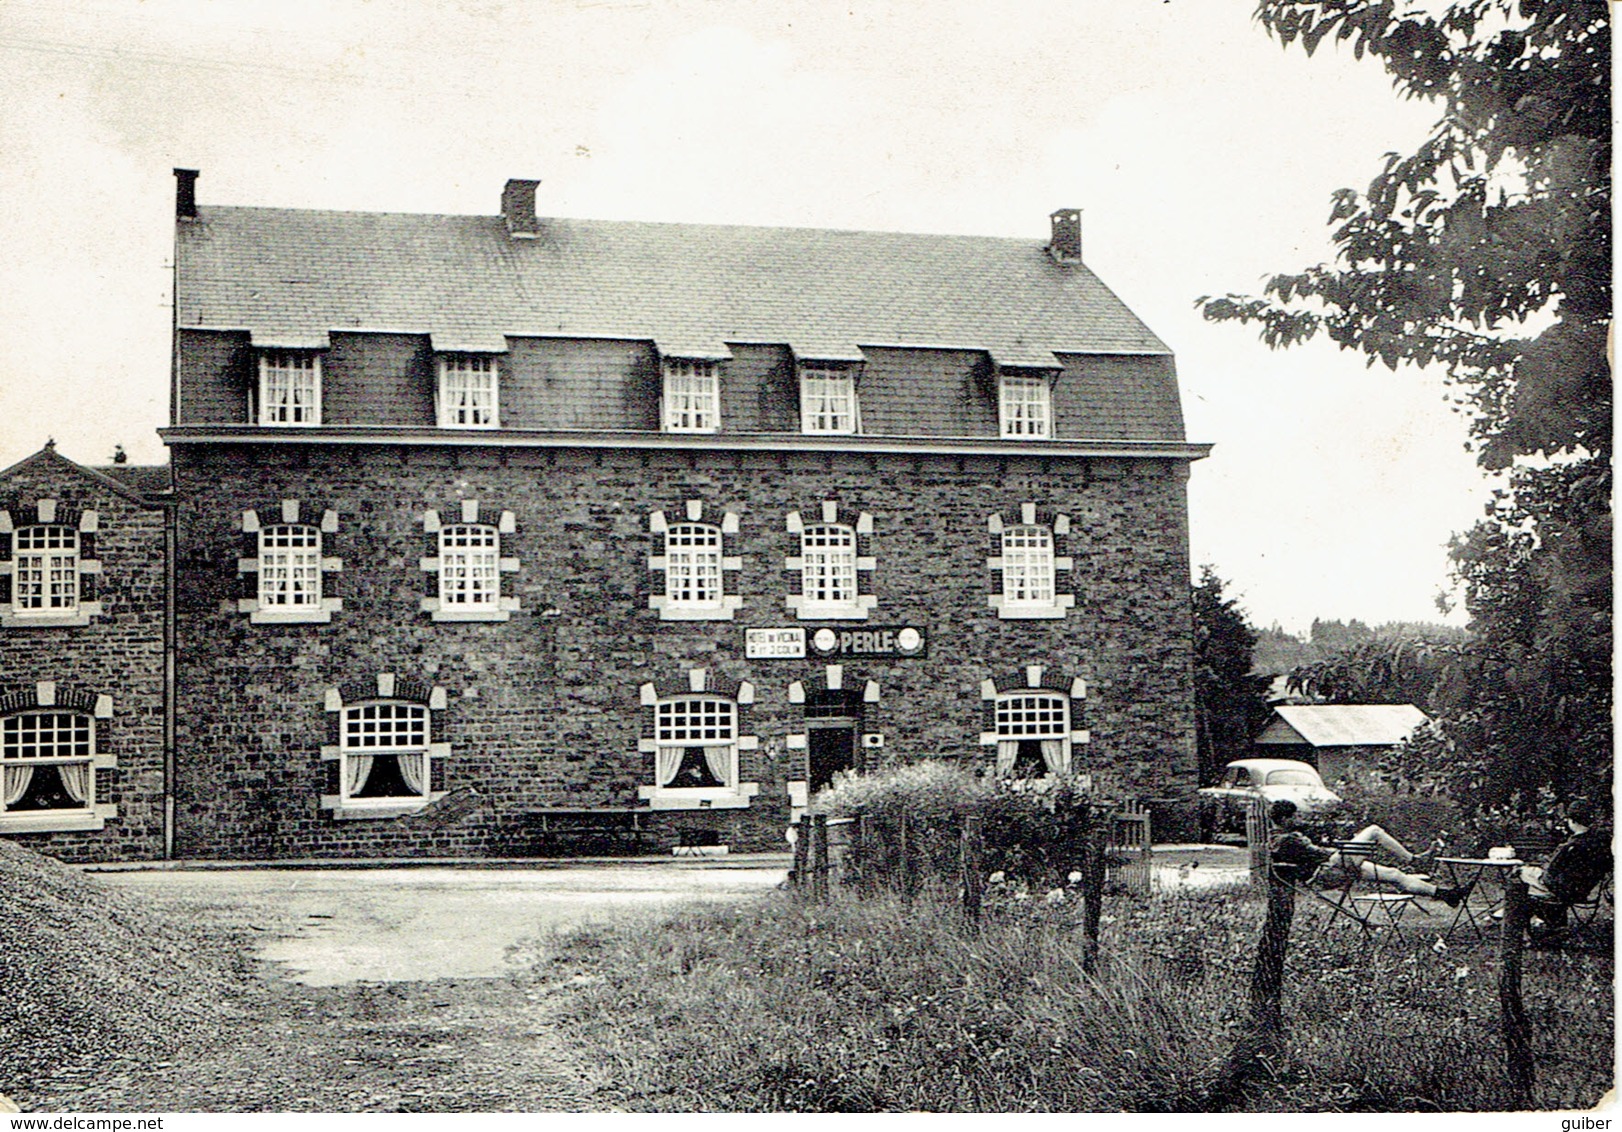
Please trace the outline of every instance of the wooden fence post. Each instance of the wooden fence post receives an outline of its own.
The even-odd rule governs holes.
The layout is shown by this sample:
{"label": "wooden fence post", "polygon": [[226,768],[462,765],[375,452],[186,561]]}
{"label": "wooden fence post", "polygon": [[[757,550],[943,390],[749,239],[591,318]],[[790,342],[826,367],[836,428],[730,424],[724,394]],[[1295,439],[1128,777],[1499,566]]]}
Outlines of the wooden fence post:
{"label": "wooden fence post", "polygon": [[1248,1079],[1283,1050],[1282,996],[1286,953],[1294,910],[1294,896],[1292,888],[1268,869],[1265,874],[1267,886],[1267,912],[1260,939],[1250,992],[1248,1021],[1210,1091],[1214,1100],[1229,1102]]}
{"label": "wooden fence post", "polygon": [[1083,864],[1083,970],[1089,974],[1094,974],[1097,968],[1103,891],[1107,873],[1106,849],[1105,844],[1109,821],[1109,811],[1099,807],[1089,809],[1084,845]]}
{"label": "wooden fence post", "polygon": [[906,811],[902,809],[898,814],[898,834],[896,839],[898,854],[898,883],[903,900],[910,902],[912,895],[911,872],[911,859],[909,841],[909,829]]}
{"label": "wooden fence post", "polygon": [[1271,893],[1270,818],[1264,802],[1257,798],[1246,809],[1246,837],[1251,886],[1261,893]]}
{"label": "wooden fence post", "polygon": [[868,836],[868,814],[863,811],[855,814],[850,848],[846,850],[848,863],[854,854],[854,870],[847,862],[846,873],[852,886],[864,895],[871,892],[871,876],[873,869]]}
{"label": "wooden fence post", "polygon": [[960,862],[962,877],[962,897],[964,914],[972,922],[978,922],[980,917],[984,882],[983,861],[983,835],[981,815],[971,813],[964,816],[962,828]]}
{"label": "wooden fence post", "polygon": [[810,824],[803,814],[800,819],[791,824],[795,834],[793,850],[793,861],[790,878],[791,887],[797,896],[805,894],[806,878],[806,871],[809,849],[809,834]]}
{"label": "wooden fence post", "polygon": [[817,814],[812,817],[811,832],[812,832],[809,869],[811,874],[812,898],[815,903],[826,903],[829,898],[829,862],[827,816],[823,814]]}
{"label": "wooden fence post", "polygon": [[1501,924],[1500,963],[1498,986],[1508,1077],[1515,1109],[1526,1110],[1531,1108],[1534,1079],[1534,1063],[1531,1045],[1531,1030],[1521,995],[1522,945],[1530,913],[1527,883],[1516,870],[1506,881],[1504,911]]}

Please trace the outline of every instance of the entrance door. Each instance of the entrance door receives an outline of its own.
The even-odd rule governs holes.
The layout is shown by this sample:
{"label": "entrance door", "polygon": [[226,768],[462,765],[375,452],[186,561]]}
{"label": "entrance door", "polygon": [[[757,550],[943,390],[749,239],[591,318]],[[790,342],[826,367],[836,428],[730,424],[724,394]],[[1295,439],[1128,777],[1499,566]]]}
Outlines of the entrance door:
{"label": "entrance door", "polygon": [[830,720],[807,721],[809,791],[812,795],[830,784],[835,773],[852,769],[856,766],[856,730],[854,720]]}

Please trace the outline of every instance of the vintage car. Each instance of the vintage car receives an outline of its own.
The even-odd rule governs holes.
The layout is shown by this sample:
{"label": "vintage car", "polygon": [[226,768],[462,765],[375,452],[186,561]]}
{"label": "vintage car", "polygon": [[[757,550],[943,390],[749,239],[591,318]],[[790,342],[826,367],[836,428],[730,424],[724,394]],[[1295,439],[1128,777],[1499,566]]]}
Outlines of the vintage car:
{"label": "vintage car", "polygon": [[1342,799],[1324,785],[1318,771],[1307,763],[1285,759],[1253,758],[1228,762],[1219,785],[1199,789],[1201,836],[1207,842],[1229,835],[1245,836],[1246,815],[1259,799],[1265,806],[1285,797],[1294,802],[1305,824],[1329,819],[1342,804]]}

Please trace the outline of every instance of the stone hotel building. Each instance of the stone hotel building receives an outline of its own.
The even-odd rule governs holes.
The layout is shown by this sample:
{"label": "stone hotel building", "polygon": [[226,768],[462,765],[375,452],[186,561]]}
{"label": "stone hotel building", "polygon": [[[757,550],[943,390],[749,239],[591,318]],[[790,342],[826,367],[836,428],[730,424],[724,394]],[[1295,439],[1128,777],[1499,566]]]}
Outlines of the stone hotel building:
{"label": "stone hotel building", "polygon": [[1153,800],[1166,833],[1186,817],[1196,784],[1185,480],[1207,447],[1185,441],[1172,353],[1083,263],[1079,212],[1054,212],[1048,240],[571,220],[538,213],[535,181],[509,181],[497,216],[405,215],[198,205],[195,172],[177,169],[173,375],[168,468],[83,468],[47,448],[0,475],[0,834],[70,859],[521,856],[544,851],[568,818],[621,817],[661,849],[683,842],[780,849],[790,815],[837,772],[942,757],[1020,779],[1081,775],[1113,797]]}

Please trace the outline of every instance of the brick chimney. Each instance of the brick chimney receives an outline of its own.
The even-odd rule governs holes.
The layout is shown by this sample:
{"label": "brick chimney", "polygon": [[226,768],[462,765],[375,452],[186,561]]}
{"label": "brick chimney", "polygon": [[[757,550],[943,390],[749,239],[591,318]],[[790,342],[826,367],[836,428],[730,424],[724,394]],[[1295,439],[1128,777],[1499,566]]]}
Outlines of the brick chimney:
{"label": "brick chimney", "polygon": [[509,179],[506,183],[502,196],[502,214],[510,234],[515,238],[535,238],[540,232],[540,223],[536,211],[535,198],[539,180]]}
{"label": "brick chimney", "polygon": [[176,168],[172,171],[176,179],[176,218],[182,220],[194,220],[198,216],[196,202],[195,184],[199,174],[199,170]]}
{"label": "brick chimney", "polygon": [[1061,208],[1051,214],[1052,232],[1049,250],[1053,258],[1061,264],[1081,262],[1081,213],[1079,209]]}

